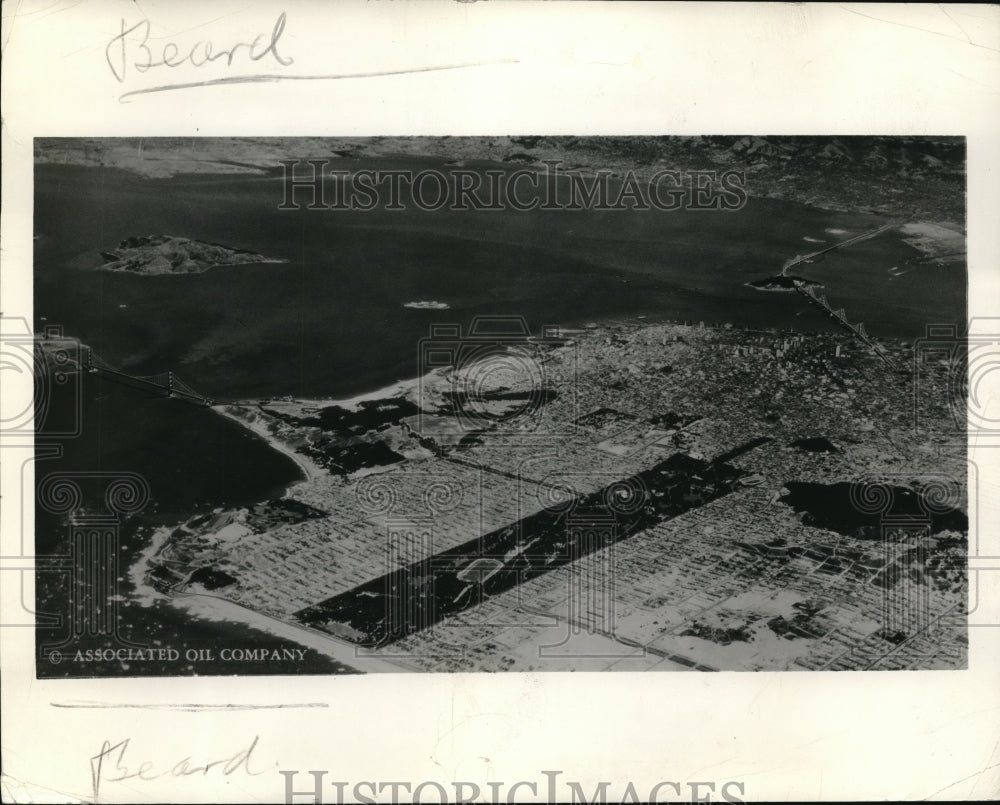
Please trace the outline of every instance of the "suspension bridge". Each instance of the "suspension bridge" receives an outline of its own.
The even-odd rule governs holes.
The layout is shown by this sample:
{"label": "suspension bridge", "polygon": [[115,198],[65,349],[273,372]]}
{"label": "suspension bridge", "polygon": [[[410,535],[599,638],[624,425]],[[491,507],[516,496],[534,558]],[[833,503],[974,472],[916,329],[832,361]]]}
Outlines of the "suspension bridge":
{"label": "suspension bridge", "polygon": [[[844,308],[834,310],[824,295],[818,293],[793,277],[793,285],[796,291],[838,324],[847,330],[866,346],[890,368],[895,371],[897,367],[883,347],[872,340],[866,331],[863,323],[853,324],[848,320]],[[906,220],[891,222],[875,229],[836,243],[819,251],[789,259],[782,268],[781,275],[786,277],[789,270],[799,264],[810,261],[829,252],[875,237],[882,233],[898,227]]]}
{"label": "suspension bridge", "polygon": [[[79,349],[79,369],[83,372],[97,374],[124,381],[137,387],[149,389],[169,398],[204,406],[211,406],[216,402],[192,388],[171,371],[150,375],[137,375],[123,370],[107,361],[88,346],[80,344]],[[59,341],[39,340],[43,352],[48,344],[49,349],[58,349]]]}
{"label": "suspension bridge", "polygon": [[863,322],[853,324],[849,321],[843,308],[834,310],[825,296],[819,293],[812,287],[804,287],[803,283],[796,281],[793,283],[796,291],[864,344],[891,369],[895,371],[898,367],[883,347],[873,340],[867,333]]}

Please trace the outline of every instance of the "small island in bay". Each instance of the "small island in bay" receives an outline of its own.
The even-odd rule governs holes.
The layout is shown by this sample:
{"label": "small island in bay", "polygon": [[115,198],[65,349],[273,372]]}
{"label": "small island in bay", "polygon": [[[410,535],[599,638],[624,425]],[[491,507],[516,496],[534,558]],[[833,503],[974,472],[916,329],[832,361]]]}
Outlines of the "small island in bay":
{"label": "small island in bay", "polygon": [[822,283],[806,279],[798,276],[790,275],[776,275],[767,278],[746,283],[747,286],[752,287],[758,290],[769,291],[794,291],[796,287],[822,287]]}
{"label": "small island in bay", "polygon": [[429,300],[431,301],[425,301],[413,301],[404,303],[403,307],[414,309],[432,309],[437,310],[450,309],[450,305],[444,302]]}
{"label": "small island in bay", "polygon": [[198,241],[182,237],[160,234],[125,238],[115,250],[100,253],[105,263],[100,267],[105,270],[150,275],[201,273],[216,267],[258,263],[283,263],[287,260],[269,258],[251,251]]}

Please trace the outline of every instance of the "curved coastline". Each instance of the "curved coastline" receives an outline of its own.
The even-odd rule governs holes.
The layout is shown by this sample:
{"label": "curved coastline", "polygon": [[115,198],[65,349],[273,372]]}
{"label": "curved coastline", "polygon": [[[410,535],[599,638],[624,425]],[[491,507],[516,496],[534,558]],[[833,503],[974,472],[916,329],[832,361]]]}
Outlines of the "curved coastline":
{"label": "curved coastline", "polygon": [[326,474],[325,470],[306,456],[296,451],[288,445],[275,437],[262,423],[239,416],[228,409],[233,406],[230,404],[211,406],[212,410],[246,428],[267,442],[269,446],[293,460],[300,470],[304,477],[291,486],[314,479]]}

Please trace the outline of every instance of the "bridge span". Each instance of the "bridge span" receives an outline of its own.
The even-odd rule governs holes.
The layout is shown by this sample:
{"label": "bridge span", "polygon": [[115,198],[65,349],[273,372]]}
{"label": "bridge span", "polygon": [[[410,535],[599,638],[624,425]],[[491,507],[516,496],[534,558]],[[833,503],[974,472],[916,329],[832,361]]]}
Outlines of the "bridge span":
{"label": "bridge span", "polygon": [[[78,344],[78,367],[81,372],[100,375],[125,382],[131,385],[159,393],[166,397],[198,405],[211,406],[215,404],[214,400],[202,394],[180,379],[172,370],[152,375],[138,375],[124,370],[110,363],[87,345]],[[66,352],[62,345],[72,340],[60,337],[48,338],[41,336],[36,338],[36,345],[43,351]]]}

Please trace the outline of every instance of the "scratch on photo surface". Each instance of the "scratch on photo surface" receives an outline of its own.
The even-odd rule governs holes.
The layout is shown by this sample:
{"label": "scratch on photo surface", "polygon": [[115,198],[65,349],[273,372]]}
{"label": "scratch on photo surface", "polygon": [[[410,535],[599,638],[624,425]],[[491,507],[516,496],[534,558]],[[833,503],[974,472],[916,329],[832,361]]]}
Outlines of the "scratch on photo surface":
{"label": "scratch on photo surface", "polygon": [[[873,20],[901,27],[908,28],[930,34],[941,36],[970,45],[995,52],[1000,52],[1000,49],[995,48],[977,43],[968,38],[963,38],[941,31],[937,31],[928,28],[924,28],[904,22],[900,22],[870,15],[857,10],[840,5],[839,8],[850,13]],[[954,22],[950,15],[945,15],[947,16]]]}

